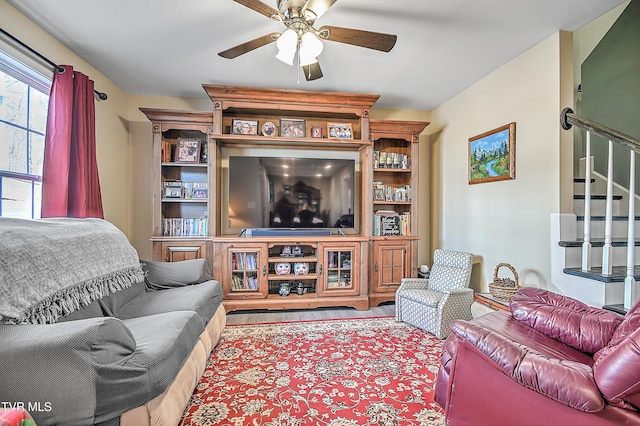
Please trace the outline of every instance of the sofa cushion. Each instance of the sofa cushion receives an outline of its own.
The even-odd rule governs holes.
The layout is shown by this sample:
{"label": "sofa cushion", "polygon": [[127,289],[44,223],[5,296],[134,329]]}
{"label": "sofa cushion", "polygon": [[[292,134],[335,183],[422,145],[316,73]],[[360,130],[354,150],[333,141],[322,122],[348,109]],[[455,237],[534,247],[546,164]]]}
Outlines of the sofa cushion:
{"label": "sofa cushion", "polygon": [[102,316],[119,317],[119,312],[122,307],[137,297],[145,293],[145,283],[141,281],[132,285],[128,288],[115,292],[107,296],[93,302],[87,306],[72,312],[65,316],[58,319],[58,322],[70,321],[97,317]]}
{"label": "sofa cushion", "polygon": [[64,316],[58,318],[57,322],[62,322],[79,320],[92,318],[103,317],[105,316],[99,301],[94,301],[85,307],[76,310]]}
{"label": "sofa cushion", "polygon": [[513,297],[510,304],[510,309],[514,318],[522,323],[581,351],[594,354],[608,344],[616,330],[623,320],[622,316],[610,311],[592,307],[581,302],[556,293],[540,289],[523,287]]}
{"label": "sofa cushion", "polygon": [[142,260],[142,267],[146,274],[145,281],[147,288],[154,290],[158,290],[189,285],[198,284],[212,279],[208,269],[208,265],[205,259],[192,259],[188,260],[175,262],[161,262]]}
{"label": "sofa cushion", "polygon": [[[199,316],[194,311],[176,311],[123,320],[124,324],[128,327],[136,341],[136,349],[129,362],[147,369],[149,386],[147,400],[154,398],[163,392],[172,382],[185,361],[193,350],[200,335],[204,330],[204,325]],[[122,392],[132,395],[137,394],[138,389],[132,388]],[[105,388],[103,397],[107,397],[114,390]]]}
{"label": "sofa cushion", "polygon": [[[488,359],[497,368],[516,382],[525,387],[575,409],[586,412],[600,412],[604,407],[604,401],[596,384],[591,366],[570,358],[556,358],[542,353],[546,348],[540,345],[545,338],[565,347],[570,348],[538,332],[542,336],[534,342],[530,339],[513,340],[475,322],[456,320],[452,323],[451,328],[461,341],[460,347],[455,350],[460,355],[463,340]],[[454,359],[452,376],[455,376],[456,357]],[[575,358],[580,358],[583,354],[575,350]]]}
{"label": "sofa cushion", "polygon": [[127,319],[156,314],[171,311],[190,311],[197,312],[205,326],[209,321],[222,301],[222,291],[220,282],[213,280],[199,284],[157,291],[147,290],[133,300],[122,307],[118,312],[118,317],[122,319]]}
{"label": "sofa cushion", "polygon": [[508,340],[521,343],[534,348],[540,354],[551,358],[564,359],[577,362],[591,366],[594,360],[587,354],[550,337],[514,319],[512,315],[508,312],[502,311],[496,311],[484,315],[473,320],[473,323],[478,325]]}
{"label": "sofa cushion", "polygon": [[640,328],[606,349],[594,365],[594,374],[596,382],[604,397],[610,404],[638,411],[640,407],[640,367],[640,332]]}
{"label": "sofa cushion", "polygon": [[599,387],[605,398],[610,404],[636,410],[640,409],[640,369],[631,366],[640,365],[640,301],[629,310],[614,333],[609,344],[595,354],[594,374]]}

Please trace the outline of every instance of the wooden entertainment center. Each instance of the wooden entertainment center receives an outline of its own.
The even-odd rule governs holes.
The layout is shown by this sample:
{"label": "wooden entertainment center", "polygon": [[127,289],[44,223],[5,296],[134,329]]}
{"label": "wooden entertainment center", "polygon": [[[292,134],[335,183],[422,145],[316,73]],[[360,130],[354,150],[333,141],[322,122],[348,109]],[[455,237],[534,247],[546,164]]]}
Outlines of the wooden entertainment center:
{"label": "wooden entertainment center", "polygon": [[[214,277],[223,284],[224,305],[228,312],[240,309],[293,309],[348,305],[362,311],[394,298],[402,277],[415,277],[417,273],[418,162],[419,136],[429,123],[418,121],[376,120],[368,118],[370,109],[378,99],[378,95],[255,88],[204,84],[203,87],[213,102],[213,111],[185,111],[139,108],[152,123],[153,141],[153,251],[155,260],[174,261],[196,258],[208,258]],[[228,177],[229,150],[289,152],[319,151],[335,157],[348,152],[356,158],[354,224],[344,229],[327,228],[320,232],[307,232],[303,229],[253,233],[250,229],[239,233],[231,227],[231,210],[228,204],[229,190],[223,183]],[[289,122],[299,123],[299,135],[285,135],[284,125]],[[258,124],[257,129],[234,130],[233,124]],[[307,190],[302,196],[314,197],[313,191]]]}

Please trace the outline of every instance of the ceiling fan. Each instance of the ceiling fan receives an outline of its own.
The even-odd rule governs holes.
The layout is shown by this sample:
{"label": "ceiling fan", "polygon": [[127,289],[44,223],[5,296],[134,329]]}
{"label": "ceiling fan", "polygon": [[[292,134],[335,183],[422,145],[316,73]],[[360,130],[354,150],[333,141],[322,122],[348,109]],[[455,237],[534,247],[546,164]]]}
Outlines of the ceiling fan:
{"label": "ceiling fan", "polygon": [[298,53],[298,62],[303,69],[306,80],[314,80],[322,77],[322,72],[317,59],[323,48],[322,40],[328,40],[381,51],[388,52],[394,47],[397,39],[396,35],[325,25],[316,30],[314,26],[315,20],[322,16],[337,0],[276,0],[277,10],[258,0],[233,0],[238,3],[270,18],[283,23],[286,28],[282,33],[274,32],[246,42],[218,53],[223,58],[232,59],[275,41],[279,51],[276,58],[292,66],[296,53]]}

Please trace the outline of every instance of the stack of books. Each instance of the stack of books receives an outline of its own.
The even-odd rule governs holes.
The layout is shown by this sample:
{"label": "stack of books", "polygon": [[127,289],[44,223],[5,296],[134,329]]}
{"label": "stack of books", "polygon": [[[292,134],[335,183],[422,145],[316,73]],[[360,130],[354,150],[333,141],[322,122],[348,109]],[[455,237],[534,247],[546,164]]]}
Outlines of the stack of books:
{"label": "stack of books", "polygon": [[208,232],[208,224],[206,218],[164,218],[162,222],[162,236],[207,236]]}
{"label": "stack of books", "polygon": [[232,258],[232,265],[234,270],[256,270],[257,266],[256,255],[249,253],[233,253]]}
{"label": "stack of books", "polygon": [[374,214],[374,225],[373,236],[404,236],[411,235],[411,212],[405,212],[399,213],[392,210],[377,210]]}
{"label": "stack of books", "polygon": [[246,290],[248,289],[253,290],[258,289],[258,286],[256,277],[250,276],[243,278],[242,276],[234,274],[232,277],[232,290]]}

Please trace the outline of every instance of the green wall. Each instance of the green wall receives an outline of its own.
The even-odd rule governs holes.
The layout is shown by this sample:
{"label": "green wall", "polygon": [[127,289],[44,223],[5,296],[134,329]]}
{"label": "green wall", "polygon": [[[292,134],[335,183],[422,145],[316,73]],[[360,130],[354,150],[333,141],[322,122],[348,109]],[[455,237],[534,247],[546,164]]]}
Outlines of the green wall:
{"label": "green wall", "polygon": [[[632,0],[602,40],[581,66],[582,98],[581,114],[585,117],[627,134],[640,139],[640,0]],[[629,176],[629,154],[627,149],[614,145],[614,181],[628,188]],[[592,137],[592,154],[595,160],[595,170],[606,176],[608,142],[598,137]],[[640,187],[640,172],[636,171],[636,187]]]}

